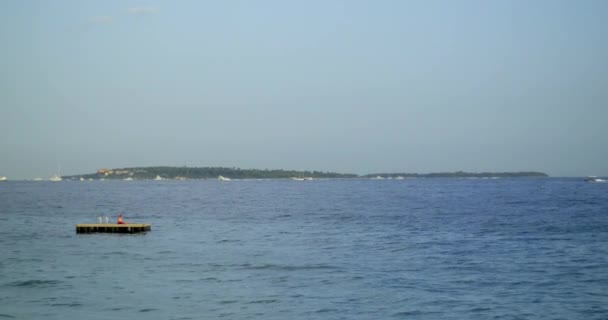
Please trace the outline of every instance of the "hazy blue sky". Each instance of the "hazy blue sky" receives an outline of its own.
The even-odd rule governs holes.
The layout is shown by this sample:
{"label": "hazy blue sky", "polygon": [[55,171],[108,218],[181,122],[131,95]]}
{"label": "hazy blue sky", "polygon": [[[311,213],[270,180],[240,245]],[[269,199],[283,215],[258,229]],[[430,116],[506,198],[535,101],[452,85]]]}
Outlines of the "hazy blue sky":
{"label": "hazy blue sky", "polygon": [[13,178],[49,177],[60,163],[63,174],[91,173],[99,168],[160,165],[221,166],[323,170],[359,173],[385,172],[488,171],[540,170],[555,176],[608,175],[608,1],[482,1],[355,1],[351,0],[263,1],[0,1],[0,174]]}

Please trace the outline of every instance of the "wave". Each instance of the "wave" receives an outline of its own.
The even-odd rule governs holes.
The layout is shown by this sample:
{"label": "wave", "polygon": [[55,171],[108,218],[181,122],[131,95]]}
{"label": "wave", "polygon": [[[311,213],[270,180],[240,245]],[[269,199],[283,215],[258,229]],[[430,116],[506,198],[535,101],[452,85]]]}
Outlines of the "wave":
{"label": "wave", "polygon": [[202,281],[212,281],[216,282],[221,281],[217,278],[213,277],[209,277],[200,279]]}
{"label": "wave", "polygon": [[54,304],[50,304],[50,306],[59,306],[76,307],[81,306],[84,304],[78,303],[56,303]]}
{"label": "wave", "polygon": [[420,316],[440,313],[441,312],[432,311],[428,311],[414,310],[412,311],[407,311],[394,313],[392,316],[401,318],[401,317]]}
{"label": "wave", "polygon": [[17,281],[9,283],[8,286],[17,287],[50,287],[58,285],[63,283],[62,281],[56,280],[28,280],[24,281]]}
{"label": "wave", "polygon": [[195,280],[189,279],[179,279],[174,281],[177,283],[190,283],[194,281]]}
{"label": "wave", "polygon": [[260,300],[256,300],[248,302],[248,304],[265,304],[277,302],[280,300],[274,299],[262,299]]}
{"label": "wave", "polygon": [[414,316],[419,316],[425,313],[423,312],[418,310],[414,310],[412,311],[407,311],[395,313],[394,312],[393,317]]}
{"label": "wave", "polygon": [[290,265],[268,264],[263,264],[261,265],[243,265],[243,269],[258,270],[266,270],[289,271],[313,270],[320,270],[325,269],[329,270],[334,269],[340,269],[334,266],[322,264],[306,265]]}
{"label": "wave", "polygon": [[241,240],[235,239],[223,239],[216,242],[217,243],[230,243],[241,242]]}

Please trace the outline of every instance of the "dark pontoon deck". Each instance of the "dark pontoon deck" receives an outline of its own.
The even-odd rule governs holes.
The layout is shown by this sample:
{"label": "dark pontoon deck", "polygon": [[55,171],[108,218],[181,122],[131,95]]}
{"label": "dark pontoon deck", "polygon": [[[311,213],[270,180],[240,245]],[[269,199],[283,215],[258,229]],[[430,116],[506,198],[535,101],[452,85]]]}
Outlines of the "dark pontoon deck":
{"label": "dark pontoon deck", "polygon": [[151,230],[151,224],[140,224],[131,223],[127,224],[76,224],[76,233],[139,233],[149,231]]}

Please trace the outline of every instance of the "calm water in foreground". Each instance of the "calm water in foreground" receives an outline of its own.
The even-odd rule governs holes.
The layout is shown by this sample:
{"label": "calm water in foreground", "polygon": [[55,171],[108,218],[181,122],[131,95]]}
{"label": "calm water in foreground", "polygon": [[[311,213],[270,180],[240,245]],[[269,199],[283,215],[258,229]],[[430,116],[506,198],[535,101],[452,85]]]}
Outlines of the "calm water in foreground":
{"label": "calm water in foreground", "polygon": [[[486,180],[446,179],[420,179],[416,180],[220,181],[176,181],[0,182],[0,319],[449,319],[608,319],[608,183],[586,183],[578,179],[508,179]],[[100,213],[110,215],[113,221],[119,212],[124,212],[127,221],[152,223],[153,231],[142,235],[75,235],[74,223],[95,222]]]}

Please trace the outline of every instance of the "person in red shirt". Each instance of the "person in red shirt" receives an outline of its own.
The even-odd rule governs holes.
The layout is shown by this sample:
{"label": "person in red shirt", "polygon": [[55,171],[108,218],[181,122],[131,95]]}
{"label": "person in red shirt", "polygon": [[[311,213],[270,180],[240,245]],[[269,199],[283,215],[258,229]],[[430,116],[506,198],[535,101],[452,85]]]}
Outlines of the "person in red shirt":
{"label": "person in red shirt", "polygon": [[125,224],[123,220],[123,215],[121,214],[119,214],[117,224]]}

